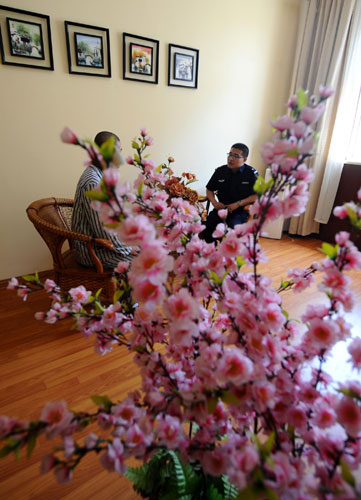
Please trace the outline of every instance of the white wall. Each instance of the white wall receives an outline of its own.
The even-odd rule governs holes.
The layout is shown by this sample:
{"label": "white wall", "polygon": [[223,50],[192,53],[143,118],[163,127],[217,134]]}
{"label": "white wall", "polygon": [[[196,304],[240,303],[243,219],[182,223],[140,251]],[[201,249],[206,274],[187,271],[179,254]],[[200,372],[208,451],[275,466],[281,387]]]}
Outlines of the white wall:
{"label": "white wall", "polygon": [[[1,105],[0,136],[0,151],[2,178],[0,221],[2,234],[0,249],[0,279],[51,268],[50,253],[26,216],[25,209],[31,201],[48,196],[73,197],[77,180],[82,171],[83,150],[60,142],[59,135],[64,125],[69,125],[82,137],[92,138],[101,129],[113,130],[121,137],[126,154],[131,154],[130,142],[144,124],[156,140],[150,154],[155,161],[162,162],[171,154],[176,160],[176,172],[193,171],[200,181],[193,186],[204,193],[206,183],[215,168],[224,162],[230,143],[243,141],[252,149],[249,162],[263,174],[264,170],[259,153],[260,145],[270,137],[269,119],[283,110],[288,97],[295,45],[300,0],[186,0],[76,0],[8,0],[8,6],[50,15],[55,71],[49,71],[0,65]],[[112,79],[68,74],[65,40],[64,20],[109,28],[112,66]],[[122,80],[122,31],[160,40],[160,68],[158,86]],[[167,86],[167,72],[168,42],[200,49],[198,91]],[[134,172],[127,166],[123,177],[134,178]]]}

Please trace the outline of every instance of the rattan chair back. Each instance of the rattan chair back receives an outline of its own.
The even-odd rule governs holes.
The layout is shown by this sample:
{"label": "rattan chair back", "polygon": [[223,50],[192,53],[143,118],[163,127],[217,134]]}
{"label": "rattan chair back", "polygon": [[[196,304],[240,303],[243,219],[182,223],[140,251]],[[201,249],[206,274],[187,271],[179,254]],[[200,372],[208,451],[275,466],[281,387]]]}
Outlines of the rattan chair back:
{"label": "rattan chair back", "polygon": [[[101,262],[94,251],[94,245],[98,245],[111,250],[114,246],[109,240],[91,237],[91,236],[71,231],[71,221],[73,206],[73,200],[52,197],[38,200],[30,204],[27,210],[27,215],[49,248],[53,259],[54,279],[64,292],[81,284],[94,293],[102,287],[102,294],[111,301],[116,288],[113,270],[104,270]],[[94,268],[88,268],[77,263],[74,250],[74,240],[85,242],[94,263]],[[67,240],[70,248],[63,251],[63,246]]]}

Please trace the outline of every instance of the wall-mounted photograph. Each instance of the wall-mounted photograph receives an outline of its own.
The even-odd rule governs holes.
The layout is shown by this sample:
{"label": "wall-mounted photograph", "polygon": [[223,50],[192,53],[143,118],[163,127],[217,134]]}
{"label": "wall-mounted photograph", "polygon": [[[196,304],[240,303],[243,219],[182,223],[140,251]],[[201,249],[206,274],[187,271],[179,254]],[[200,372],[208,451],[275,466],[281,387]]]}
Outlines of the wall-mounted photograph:
{"label": "wall-mounted photograph", "polygon": [[159,42],[160,41],[153,39],[127,33],[123,33],[123,78],[125,79],[149,83],[158,84]]}
{"label": "wall-mounted photograph", "polygon": [[111,66],[109,36],[109,29],[106,28],[65,21],[65,26],[67,50],[69,73],[93,76],[111,77]]}
{"label": "wall-mounted photograph", "polygon": [[7,18],[7,23],[11,54],[15,56],[39,59],[44,59],[44,52],[42,31],[41,24],[35,23],[25,22],[21,20],[12,18]]}
{"label": "wall-mounted photograph", "polygon": [[198,77],[199,55],[199,50],[193,48],[171,44],[169,44],[168,59],[168,86],[174,86],[192,88],[194,89],[198,87]]}
{"label": "wall-mounted photograph", "polygon": [[84,66],[97,67],[104,68],[104,64],[103,47],[102,37],[79,33],[74,32],[74,42],[76,49],[76,61],[78,66]]}
{"label": "wall-mounted photograph", "polygon": [[49,16],[4,6],[0,6],[0,48],[2,63],[12,65],[50,70],[54,70],[53,61],[50,22]]}
{"label": "wall-mounted photograph", "polygon": [[145,45],[130,43],[130,72],[133,73],[152,75],[153,67],[153,48]]}

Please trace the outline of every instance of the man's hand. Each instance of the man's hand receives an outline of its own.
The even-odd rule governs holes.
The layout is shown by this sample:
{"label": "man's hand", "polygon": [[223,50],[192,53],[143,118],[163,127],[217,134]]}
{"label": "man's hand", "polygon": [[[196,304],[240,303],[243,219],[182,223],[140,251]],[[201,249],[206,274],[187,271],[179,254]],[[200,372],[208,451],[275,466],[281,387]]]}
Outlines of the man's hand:
{"label": "man's hand", "polygon": [[213,206],[216,210],[220,210],[226,208],[226,206],[222,203],[218,201],[214,200],[216,201],[212,202]]}
{"label": "man's hand", "polygon": [[239,209],[239,203],[238,201],[231,204],[227,205],[226,206],[226,207],[230,213],[231,213],[237,209],[238,207]]}

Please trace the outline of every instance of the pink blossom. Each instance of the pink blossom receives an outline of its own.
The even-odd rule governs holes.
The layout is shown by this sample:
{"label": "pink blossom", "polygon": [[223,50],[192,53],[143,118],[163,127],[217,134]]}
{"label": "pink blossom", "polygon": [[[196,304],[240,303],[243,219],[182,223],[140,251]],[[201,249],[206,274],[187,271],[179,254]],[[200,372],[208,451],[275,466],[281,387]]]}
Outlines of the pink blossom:
{"label": "pink blossom", "polygon": [[103,172],[103,178],[106,185],[112,187],[116,186],[118,183],[120,178],[120,174],[119,169],[114,167],[106,168]]}
{"label": "pink blossom", "polygon": [[129,261],[121,261],[123,260],[119,261],[115,269],[116,272],[121,273],[121,274],[125,272],[129,269],[130,263]]}
{"label": "pink blossom", "polygon": [[271,120],[271,125],[276,129],[280,131],[286,130],[291,128],[294,122],[294,118],[293,118],[288,115],[284,115],[282,116],[278,116],[275,120]]}
{"label": "pink blossom", "polygon": [[358,370],[361,370],[361,338],[359,337],[355,337],[348,347],[348,351],[351,355],[351,360],[354,368]]}
{"label": "pink blossom", "polygon": [[145,440],[145,437],[142,431],[138,425],[139,424],[133,423],[128,429],[126,433],[126,440],[127,446],[132,447],[130,448],[135,448],[143,445]]}
{"label": "pink blossom", "polygon": [[90,295],[91,297],[91,292],[86,290],[84,286],[80,285],[79,287],[73,288],[69,290],[69,294],[74,302],[77,303],[84,304],[88,302]]}
{"label": "pink blossom", "polygon": [[335,412],[332,407],[329,406],[325,401],[319,401],[314,405],[313,410],[314,414],[312,418],[312,422],[317,426],[322,429],[333,426],[336,421],[336,416]]}
{"label": "pink blossom", "polygon": [[126,163],[131,165],[134,164],[134,160],[133,157],[130,156],[126,158]]}
{"label": "pink blossom", "polygon": [[55,458],[54,454],[48,454],[44,456],[43,456],[41,460],[41,464],[40,469],[41,474],[43,474],[47,473],[54,468],[56,461],[56,456]]}
{"label": "pink blossom", "polygon": [[147,279],[132,279],[133,291],[133,298],[136,302],[143,303],[147,307],[154,307],[154,304],[158,304],[162,301],[164,292],[163,285],[150,279],[146,278]]}
{"label": "pink blossom", "polygon": [[349,216],[348,215],[347,209],[345,205],[341,206],[338,206],[334,208],[333,213],[335,216],[341,219],[344,219]]}
{"label": "pink blossom", "polygon": [[169,256],[163,245],[157,242],[148,245],[144,245],[142,250],[138,256],[133,259],[132,264],[132,275],[145,275],[154,277],[157,276],[162,281],[166,281],[166,279],[173,266],[173,258]]}
{"label": "pink blossom", "polygon": [[183,288],[180,291],[173,295],[168,298],[165,307],[168,317],[174,321],[196,319],[199,314],[199,307],[197,302],[191,295],[187,289]]}
{"label": "pink blossom", "polygon": [[56,479],[59,484],[64,484],[70,482],[72,478],[73,472],[72,474],[72,469],[66,465],[60,464],[55,467],[54,472]]}
{"label": "pink blossom", "polygon": [[28,292],[29,292],[28,288],[24,286],[17,289],[17,295],[23,299],[25,301],[27,300]]}
{"label": "pink blossom", "polygon": [[166,446],[170,449],[176,449],[184,439],[184,431],[178,418],[168,415],[165,416],[158,419],[157,426],[157,433],[160,443]]}
{"label": "pink blossom", "polygon": [[91,433],[85,438],[84,443],[87,449],[91,449],[95,448],[99,439],[97,435],[93,433]]}
{"label": "pink blossom", "polygon": [[76,134],[68,127],[65,127],[61,133],[61,138],[62,142],[70,144],[77,144],[78,142],[78,138]]}
{"label": "pink blossom", "polygon": [[335,91],[334,90],[331,86],[327,85],[326,86],[320,85],[319,88],[319,93],[321,98],[324,99],[329,97],[333,95]]}
{"label": "pink blossom", "polygon": [[131,216],[125,219],[121,225],[118,229],[117,232],[121,241],[128,245],[134,246],[141,245],[145,242],[149,243],[153,240],[155,236],[155,232],[153,224],[149,220],[145,215],[138,215],[135,217]]}
{"label": "pink blossom", "polygon": [[306,429],[308,419],[305,410],[299,406],[297,407],[293,407],[289,409],[288,414],[288,418],[289,424],[299,430],[303,430]]}
{"label": "pink blossom", "polygon": [[314,108],[313,108],[306,106],[302,108],[300,116],[302,120],[306,123],[310,125],[315,123],[320,117],[324,111],[325,107],[323,103],[321,103]]}
{"label": "pink blossom", "polygon": [[100,460],[102,464],[105,469],[111,472],[116,471],[119,475],[123,475],[125,473],[126,467],[124,463],[124,448],[120,439],[119,438],[115,438],[112,443],[108,445],[108,450],[100,456]]}
{"label": "pink blossom", "polygon": [[344,246],[348,242],[351,234],[345,231],[341,231],[335,235],[335,240],[338,245]]}
{"label": "pink blossom", "polygon": [[16,290],[19,285],[19,283],[17,279],[13,277],[14,278],[11,278],[7,286],[7,289],[10,290]]}
{"label": "pink blossom", "polygon": [[131,400],[126,400],[121,403],[112,407],[112,413],[115,417],[114,421],[119,425],[129,425],[133,423],[140,415],[140,411],[137,407]]}
{"label": "pink blossom", "polygon": [[147,134],[146,127],[144,126],[142,126],[140,132],[143,137],[145,137]]}
{"label": "pink blossom", "polygon": [[53,437],[61,433],[66,430],[69,426],[73,418],[73,414],[68,410],[65,401],[58,402],[48,402],[44,407],[41,413],[40,420],[47,423],[46,433],[49,437]]}
{"label": "pink blossom", "polygon": [[348,434],[353,437],[357,437],[361,430],[361,411],[360,407],[355,400],[346,396],[342,397],[336,408],[336,412],[338,420],[345,429]]}
{"label": "pink blossom", "polygon": [[243,355],[239,349],[235,348],[230,348],[225,351],[219,362],[217,370],[217,374],[220,380],[224,382],[231,382],[237,385],[250,381],[253,371],[253,363],[249,358]]}
{"label": "pink blossom", "polygon": [[228,213],[228,209],[220,209],[222,210],[218,210],[218,212],[217,212],[219,217],[223,220],[227,218]]}
{"label": "pink blossom", "polygon": [[192,346],[193,338],[197,336],[198,332],[197,326],[194,322],[187,320],[181,320],[183,321],[176,322],[171,324],[169,332],[171,341],[174,344],[182,346]]}
{"label": "pink blossom", "polygon": [[56,288],[57,285],[56,284],[53,280],[49,279],[46,279],[44,284],[44,288],[49,294],[49,292],[53,292]]}
{"label": "pink blossom", "polygon": [[205,452],[202,458],[202,462],[203,468],[205,472],[214,476],[218,476],[226,473],[228,461],[228,457],[225,451],[224,451],[219,447],[214,450]]}
{"label": "pink blossom", "polygon": [[304,122],[300,121],[299,121],[295,123],[294,124],[291,128],[291,133],[294,135],[298,138],[304,137],[307,131],[307,126]]}
{"label": "pink blossom", "polygon": [[316,318],[310,321],[309,329],[306,335],[307,341],[308,341],[317,348],[321,349],[325,349],[331,346],[336,340],[339,329],[336,323],[331,320],[327,320]]}
{"label": "pink blossom", "polygon": [[275,153],[274,152],[275,147],[273,143],[267,142],[268,143],[264,143],[261,147],[261,154],[263,159],[266,164],[271,164],[273,161]]}

